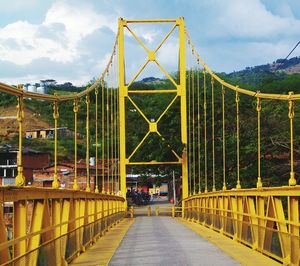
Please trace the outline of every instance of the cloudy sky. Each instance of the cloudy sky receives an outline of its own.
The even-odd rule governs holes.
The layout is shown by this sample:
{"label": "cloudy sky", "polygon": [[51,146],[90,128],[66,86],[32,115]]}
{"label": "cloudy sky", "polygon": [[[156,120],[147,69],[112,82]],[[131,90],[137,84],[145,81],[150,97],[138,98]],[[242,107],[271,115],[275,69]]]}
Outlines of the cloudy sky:
{"label": "cloudy sky", "polygon": [[[149,0],[89,0],[84,1],[74,0],[20,0],[8,1],[0,0],[0,81],[9,84],[40,81],[40,79],[51,78],[61,82],[70,81],[76,84],[84,84],[101,73],[105,66],[111,52],[117,29],[118,18],[122,17],[130,19],[139,18],[173,18],[184,16],[187,28],[201,56],[213,70],[228,72],[243,69],[247,66],[252,66],[271,62],[279,58],[284,58],[293,47],[300,39],[300,1],[296,0]],[[168,41],[158,56],[161,63],[171,71],[176,69],[177,62],[176,53],[178,47],[175,34]],[[129,74],[134,72],[135,67],[141,64],[145,56],[142,51],[135,47],[135,40],[128,34],[126,38],[128,44],[126,48],[127,55],[126,68]],[[156,27],[141,26],[134,29],[148,47],[154,46],[168,29],[164,27]],[[300,56],[299,46],[292,56]]]}

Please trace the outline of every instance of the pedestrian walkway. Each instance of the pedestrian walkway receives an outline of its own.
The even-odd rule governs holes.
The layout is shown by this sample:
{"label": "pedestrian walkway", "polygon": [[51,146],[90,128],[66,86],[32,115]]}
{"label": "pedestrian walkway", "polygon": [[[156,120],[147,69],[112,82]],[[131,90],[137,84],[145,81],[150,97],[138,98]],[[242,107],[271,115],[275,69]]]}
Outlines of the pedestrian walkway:
{"label": "pedestrian walkway", "polygon": [[209,242],[203,239],[196,233],[185,226],[176,219],[168,217],[137,217],[134,224],[131,226],[109,264],[110,266],[149,265],[165,265],[163,266],[174,265],[213,265],[232,266],[240,264],[218,248]]}
{"label": "pedestrian walkway", "polygon": [[81,266],[98,266],[107,265],[116,250],[120,244],[123,238],[127,231],[133,223],[135,221],[132,219],[125,219],[112,228],[93,245],[78,257],[73,260],[70,265]]}

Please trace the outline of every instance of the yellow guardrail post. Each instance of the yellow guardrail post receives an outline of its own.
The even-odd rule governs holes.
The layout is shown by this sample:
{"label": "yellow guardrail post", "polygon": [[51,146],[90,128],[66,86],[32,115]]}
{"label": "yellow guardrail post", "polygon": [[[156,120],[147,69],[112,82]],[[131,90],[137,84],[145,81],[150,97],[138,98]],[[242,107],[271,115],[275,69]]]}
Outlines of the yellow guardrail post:
{"label": "yellow guardrail post", "polygon": [[155,210],[156,208],[156,216],[159,216],[159,206],[156,206]]}
{"label": "yellow guardrail post", "polygon": [[148,206],[148,216],[151,216],[151,208],[152,207]]}
{"label": "yellow guardrail post", "polygon": [[130,217],[133,218],[134,218],[134,210],[133,206],[131,206],[130,211]]}
{"label": "yellow guardrail post", "polygon": [[175,206],[172,206],[172,217],[175,218]]}

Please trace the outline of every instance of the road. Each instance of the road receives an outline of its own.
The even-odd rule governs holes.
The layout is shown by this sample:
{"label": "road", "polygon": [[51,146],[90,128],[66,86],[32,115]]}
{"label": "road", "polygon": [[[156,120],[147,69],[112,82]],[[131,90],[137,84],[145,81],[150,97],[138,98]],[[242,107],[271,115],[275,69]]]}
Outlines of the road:
{"label": "road", "polygon": [[109,264],[110,266],[147,265],[176,265],[180,266],[189,265],[201,265],[209,266],[218,265],[227,266],[241,265],[218,248],[200,237],[194,232],[187,228],[175,219],[168,217],[137,217],[134,224],[129,230],[122,241],[120,246],[115,253]]}

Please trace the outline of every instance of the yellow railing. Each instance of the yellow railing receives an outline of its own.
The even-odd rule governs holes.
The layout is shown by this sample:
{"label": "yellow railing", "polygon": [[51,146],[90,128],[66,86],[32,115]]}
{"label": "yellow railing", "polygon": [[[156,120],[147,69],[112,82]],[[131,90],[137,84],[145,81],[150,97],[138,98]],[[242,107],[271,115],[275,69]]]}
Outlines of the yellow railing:
{"label": "yellow railing", "polygon": [[[17,161],[18,171],[15,181],[15,186],[0,186],[0,265],[65,265],[82,252],[114,224],[124,217],[126,204],[124,197],[120,197],[119,163],[119,142],[118,91],[116,65],[117,34],[111,57],[104,71],[96,81],[81,92],[63,96],[36,93],[25,91],[22,85],[15,87],[0,83],[0,92],[11,95],[16,97],[19,140]],[[53,108],[54,133],[53,140],[54,151],[53,160],[54,172],[50,179],[52,183],[52,188],[40,188],[27,185],[23,171],[23,162],[22,158],[24,130],[23,124],[26,119],[26,97],[33,101],[40,100],[42,104],[51,104]],[[59,156],[59,142],[58,127],[61,118],[64,114],[63,102],[71,100],[74,118],[74,182],[72,187],[64,188],[60,185],[58,172]],[[79,184],[77,167],[78,157],[77,153],[78,121],[78,113],[83,111],[86,115],[85,124],[85,143],[86,154],[85,158],[86,178],[83,186]],[[91,142],[94,138],[95,142],[95,166],[94,187],[91,186],[90,156],[91,152]],[[91,135],[90,125],[95,123],[95,136]],[[92,96],[95,101],[95,110],[91,110]],[[101,158],[102,171],[98,171],[99,158]],[[101,141],[101,157],[98,146]],[[99,98],[101,96],[101,105],[98,106]],[[99,106],[101,110],[101,117],[99,113]],[[80,128],[82,136],[84,131]]]}
{"label": "yellow railing", "polygon": [[182,215],[182,207],[176,206],[158,206],[152,205],[154,206],[132,206],[128,207],[127,214],[126,216],[132,218],[140,216],[169,216],[174,218],[175,217],[181,217]]}
{"label": "yellow railing", "polygon": [[[183,200],[183,217],[206,226],[281,262],[285,265],[300,265],[300,235],[299,208],[300,188],[297,184],[295,173],[295,150],[294,137],[295,103],[300,100],[300,95],[293,92],[286,94],[263,93],[259,91],[253,91],[236,86],[224,81],[207,66],[198,53],[189,35],[186,31],[188,45],[187,58],[188,73],[187,77],[188,125],[188,160],[189,182],[189,196]],[[262,171],[263,158],[262,145],[262,132],[261,125],[262,103],[273,102],[275,107],[281,103],[286,103],[286,109],[282,108],[283,119],[286,123],[288,138],[285,145],[288,155],[285,159],[285,163],[288,169],[282,176],[287,178],[279,183],[287,185],[280,187],[264,187],[264,171]],[[257,149],[252,154],[252,159],[248,159],[255,167],[245,183],[245,174],[241,177],[241,172],[247,168],[240,157],[244,156],[242,142],[244,132],[252,130],[243,119],[251,119],[254,115],[254,137],[250,137]],[[241,97],[248,98],[252,102],[253,110],[248,110],[241,116],[243,109],[243,102],[239,101]],[[249,189],[241,189],[253,178],[256,184],[255,188]],[[231,137],[231,154],[229,159],[227,143],[229,137]],[[226,106],[225,97],[227,91],[231,101]],[[227,114],[233,114],[230,121]],[[220,120],[216,123],[216,113]],[[243,121],[244,131],[240,130]],[[220,98],[217,106],[216,97]],[[228,127],[232,128],[229,134]],[[215,130],[218,125],[219,131]],[[229,183],[234,180],[234,184]]]}
{"label": "yellow railing", "polygon": [[300,261],[300,238],[299,233],[300,229],[299,216],[299,203],[300,187],[281,187],[279,188],[264,188],[260,190],[255,189],[243,189],[232,191],[222,191],[205,193],[193,196],[185,200],[185,214],[184,218],[199,223],[212,229],[254,249],[281,262],[285,265],[299,265]]}
{"label": "yellow railing", "polygon": [[[176,23],[171,32],[180,24],[180,47],[181,51],[180,84],[175,83],[172,77],[164,70],[165,75],[173,82],[177,89],[181,88],[177,93],[183,96],[181,108],[183,125],[188,124],[188,137],[185,132],[187,128],[182,127],[184,145],[188,141],[182,156],[183,166],[181,175],[189,177],[189,196],[183,200],[182,214],[187,219],[201,223],[286,264],[296,265],[300,264],[299,247],[299,202],[300,190],[296,185],[294,155],[294,132],[295,102],[300,100],[300,95],[291,92],[287,95],[263,93],[259,91],[255,92],[229,84],[216,75],[204,62],[197,52],[187,32],[186,35],[190,52],[191,67],[186,82],[185,71],[185,63],[186,51],[184,42],[183,17],[178,20],[150,20],[146,22],[171,22]],[[34,265],[46,258],[50,265],[66,263],[83,250],[115,222],[122,218],[125,211],[124,199],[113,194],[119,193],[120,178],[120,167],[110,168],[112,161],[108,161],[108,174],[102,167],[101,182],[96,181],[95,193],[91,192],[89,167],[90,141],[90,122],[95,121],[96,127],[96,155],[98,159],[98,141],[101,137],[101,155],[103,166],[105,159],[120,158],[120,149],[125,159],[125,137],[120,148],[119,144],[120,130],[119,120],[125,121],[125,112],[118,113],[119,109],[124,109],[124,89],[120,94],[115,85],[114,75],[118,72],[113,68],[117,64],[116,53],[118,42],[123,44],[123,35],[118,33],[111,57],[105,70],[96,82],[80,93],[64,96],[40,94],[24,91],[20,85],[15,87],[0,83],[0,91],[15,96],[17,101],[17,119],[19,126],[18,176],[16,178],[16,187],[0,187],[0,260],[1,264]],[[24,112],[24,98],[43,100],[53,104],[54,133],[54,172],[52,189],[24,187],[22,152],[23,121],[27,118]],[[264,188],[261,170],[261,121],[262,101],[278,100],[287,102],[286,118],[289,122],[289,148],[290,154],[288,187]],[[255,189],[242,189],[240,177],[240,113],[241,109],[240,98],[242,94],[256,99],[257,125],[257,172]],[[65,101],[73,101],[74,125],[74,190],[59,189],[59,180],[57,175],[58,151],[57,129],[60,113],[60,104]],[[225,91],[234,91],[235,130],[236,150],[236,183],[232,191],[227,185],[226,158]],[[86,160],[87,168],[86,191],[79,191],[77,179],[77,116],[79,109],[78,100],[82,97],[86,97]],[[222,103],[220,107],[222,115],[222,134],[220,138],[222,143],[222,190],[217,191],[220,185],[216,183],[216,137],[215,120],[217,85],[221,86]],[[165,214],[175,216],[181,213],[181,209],[173,207],[160,207],[154,210],[156,215]],[[120,81],[125,89],[123,63],[124,47],[118,49],[121,68]],[[95,92],[96,104],[95,119],[90,119],[90,95]],[[3,216],[12,213],[13,224],[12,233],[4,223]],[[98,98],[101,94],[101,134],[98,134]],[[148,61],[154,61],[160,66],[155,58],[155,51],[146,50],[148,54]],[[209,173],[208,151],[211,147],[212,167]],[[157,132],[156,123],[149,122],[149,131]],[[122,165],[123,176],[122,183],[126,181],[125,161]],[[119,20],[123,27],[126,23],[145,22],[132,20],[127,21]],[[200,84],[199,70],[202,65],[203,83]],[[207,119],[210,112],[212,125],[208,128]],[[211,130],[211,145],[208,145],[208,130]],[[4,204],[13,211],[3,213]],[[122,123],[122,134],[125,135],[125,123]],[[211,89],[211,99],[207,98],[208,89]],[[96,161],[96,174],[98,177],[98,160]],[[147,215],[152,215],[152,211],[146,208]],[[134,217],[134,209],[130,209],[130,214]],[[212,183],[210,192],[208,181]],[[186,122],[185,111],[189,116]],[[204,169],[200,168],[203,159]],[[127,183],[122,185],[124,192]],[[184,188],[188,186],[185,182]]]}
{"label": "yellow railing", "polygon": [[[6,212],[4,217],[3,209],[0,207],[0,265],[64,265],[85,250],[87,246],[92,244],[112,226],[124,217],[124,198],[116,196],[81,191],[48,189],[44,188],[15,188],[17,187],[6,188],[0,187],[0,202],[1,206],[5,205],[13,210],[10,212]],[[8,219],[13,219],[13,228],[7,228],[3,222]],[[12,238],[7,241],[8,230],[12,230]]]}

